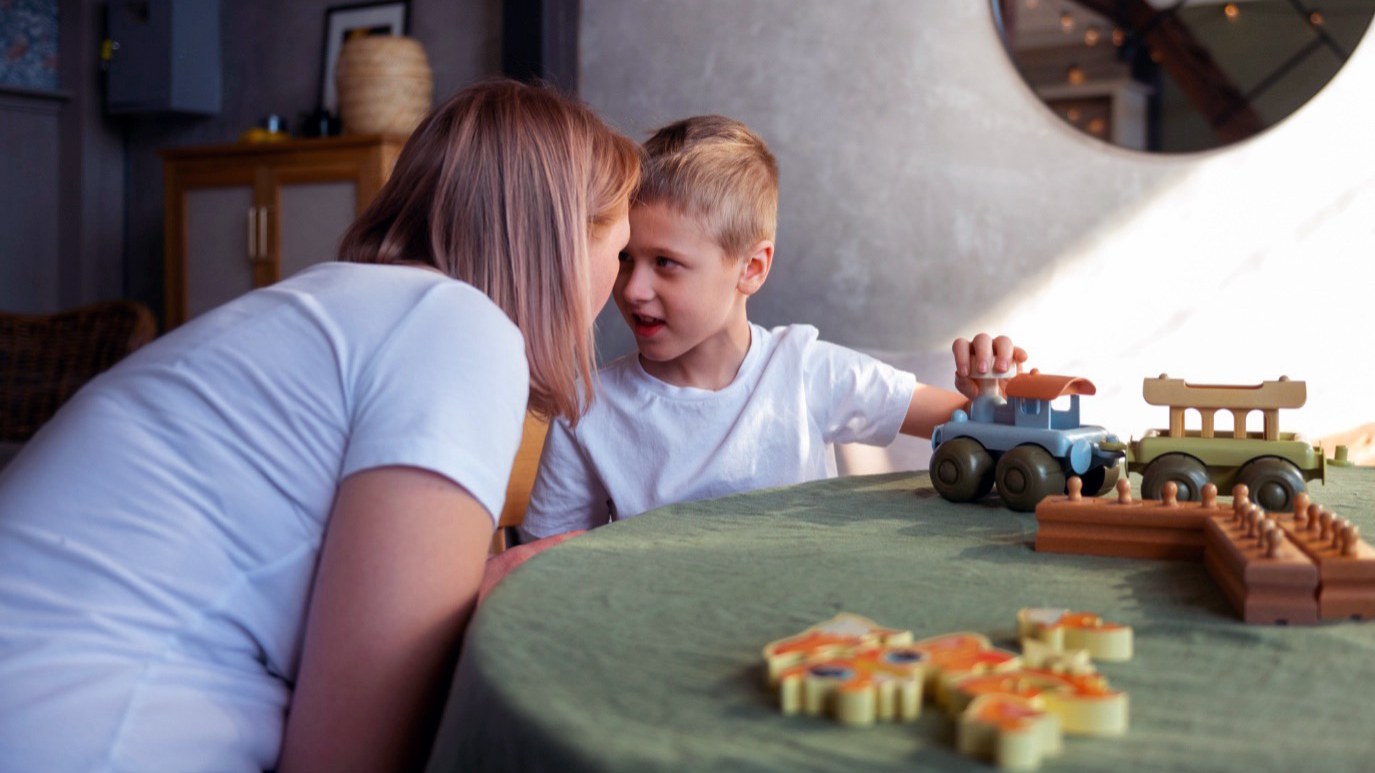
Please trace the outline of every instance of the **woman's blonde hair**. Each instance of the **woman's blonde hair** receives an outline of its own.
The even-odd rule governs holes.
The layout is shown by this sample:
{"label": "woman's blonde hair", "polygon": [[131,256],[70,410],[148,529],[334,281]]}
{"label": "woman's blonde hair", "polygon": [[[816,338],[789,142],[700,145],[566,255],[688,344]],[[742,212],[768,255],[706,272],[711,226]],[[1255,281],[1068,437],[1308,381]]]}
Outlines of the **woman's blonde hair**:
{"label": "woman's blonde hair", "polygon": [[548,88],[495,79],[466,88],[429,114],[407,142],[386,185],[343,237],[339,260],[368,263],[420,262],[479,288],[504,310],[524,334],[530,371],[530,409],[545,418],[561,416],[575,423],[593,396],[594,346],[592,324],[599,309],[590,308],[589,237],[592,231],[619,218],[639,178],[640,156],[635,143],[606,126],[589,108]]}

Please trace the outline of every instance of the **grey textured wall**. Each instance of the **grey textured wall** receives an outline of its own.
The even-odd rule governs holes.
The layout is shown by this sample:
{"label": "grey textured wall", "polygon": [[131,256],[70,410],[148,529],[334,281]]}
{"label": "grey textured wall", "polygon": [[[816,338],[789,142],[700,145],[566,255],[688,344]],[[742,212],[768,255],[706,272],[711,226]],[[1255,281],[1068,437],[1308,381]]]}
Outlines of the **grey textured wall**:
{"label": "grey textured wall", "polygon": [[[585,99],[638,140],[667,120],[712,111],[744,119],[765,137],[779,159],[783,181],[775,271],[750,310],[759,323],[814,323],[828,339],[859,348],[918,358],[980,329],[1011,332],[1045,371],[1089,376],[1101,392],[1085,406],[1085,417],[1129,435],[1165,421],[1140,398],[1141,379],[1164,371],[1195,381],[1254,383],[1283,374],[1309,380],[1309,406],[1288,419],[1290,427],[1321,435],[1375,419],[1368,401],[1350,399],[1351,384],[1371,383],[1375,364],[1348,333],[1363,330],[1375,240],[1375,162],[1368,133],[1375,116],[1375,46],[1368,38],[1324,92],[1281,125],[1246,143],[1206,154],[1168,157],[1142,155],[1102,144],[1062,126],[1026,88],[999,44],[989,6],[974,0],[586,0],[582,30],[582,89]],[[629,350],[631,342],[614,311],[602,315],[600,341],[604,355]]]}

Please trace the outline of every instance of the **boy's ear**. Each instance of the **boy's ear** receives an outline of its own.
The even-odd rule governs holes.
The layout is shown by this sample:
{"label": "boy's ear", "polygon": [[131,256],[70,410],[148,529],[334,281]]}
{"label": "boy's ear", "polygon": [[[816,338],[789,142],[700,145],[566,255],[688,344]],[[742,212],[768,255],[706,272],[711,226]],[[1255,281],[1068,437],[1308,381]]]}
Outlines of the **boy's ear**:
{"label": "boy's ear", "polygon": [[773,256],[774,246],[773,242],[769,240],[761,240],[753,245],[747,252],[743,261],[743,268],[736,288],[744,295],[750,296],[756,293],[763,285],[770,271]]}

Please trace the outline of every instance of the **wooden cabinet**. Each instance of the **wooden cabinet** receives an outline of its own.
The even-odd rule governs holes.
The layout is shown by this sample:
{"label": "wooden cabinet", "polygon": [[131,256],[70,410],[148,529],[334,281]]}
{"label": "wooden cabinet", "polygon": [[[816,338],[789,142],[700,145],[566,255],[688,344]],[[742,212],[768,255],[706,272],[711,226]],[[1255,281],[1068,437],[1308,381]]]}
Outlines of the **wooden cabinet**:
{"label": "wooden cabinet", "polygon": [[349,225],[378,192],[391,170],[405,137],[353,136],[336,138],[291,140],[267,144],[239,144],[164,151],[166,328],[170,328],[251,289],[272,283],[314,263],[335,259],[339,242]]}

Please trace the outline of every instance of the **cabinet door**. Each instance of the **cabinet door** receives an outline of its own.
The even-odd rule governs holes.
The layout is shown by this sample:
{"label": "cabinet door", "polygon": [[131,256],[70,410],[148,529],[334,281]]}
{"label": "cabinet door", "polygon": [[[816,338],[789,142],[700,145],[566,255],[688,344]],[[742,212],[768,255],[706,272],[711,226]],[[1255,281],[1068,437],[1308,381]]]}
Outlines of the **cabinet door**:
{"label": "cabinet door", "polygon": [[259,220],[252,185],[187,189],[183,197],[185,230],[183,269],[185,273],[185,319],[189,319],[250,290],[254,285],[254,253],[262,241],[259,234],[264,225]]}
{"label": "cabinet door", "polygon": [[339,243],[358,211],[358,186],[354,179],[279,183],[277,213],[278,278],[285,278],[312,264],[336,259]]}

